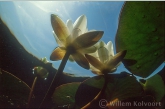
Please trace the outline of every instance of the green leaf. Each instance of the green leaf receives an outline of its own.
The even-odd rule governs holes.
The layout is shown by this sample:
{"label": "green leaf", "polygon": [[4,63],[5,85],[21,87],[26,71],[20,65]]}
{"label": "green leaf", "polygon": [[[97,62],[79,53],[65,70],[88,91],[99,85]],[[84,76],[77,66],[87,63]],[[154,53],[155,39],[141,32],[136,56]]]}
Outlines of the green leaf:
{"label": "green leaf", "polygon": [[97,76],[90,78],[81,83],[81,84],[78,89],[75,97],[76,103],[76,105],[80,108],[84,106],[93,100],[98,94],[102,88],[104,84],[104,77],[102,76]]}
{"label": "green leaf", "polygon": [[147,95],[151,95],[155,97],[156,101],[160,101],[163,97],[165,94],[165,88],[164,83],[161,77],[162,76],[160,76],[157,74],[152,77],[146,80],[146,82],[143,86],[145,91]]}
{"label": "green leaf", "polygon": [[[124,76],[124,74],[122,77],[121,73],[118,77],[115,77],[115,75],[108,75],[112,77],[111,78],[115,78],[114,79],[113,81],[109,81],[107,86],[105,94],[106,94],[106,98],[108,102],[113,100],[118,99],[120,101],[130,98],[137,97],[141,96],[141,95],[143,91],[143,89],[141,85],[136,79],[134,76],[129,75],[129,74]],[[107,77],[109,78],[110,78],[110,77]]]}
{"label": "green leaf", "polygon": [[[165,2],[161,1],[157,2],[151,1],[136,1],[138,2],[133,1],[129,1],[125,3],[120,15],[119,23],[117,32],[116,37],[116,48],[117,52],[119,52],[123,50],[127,50],[127,53],[125,57],[123,62],[127,69],[134,74],[142,77],[146,77],[150,75],[157,67],[161,65],[164,60],[165,52],[164,54],[165,49],[164,38],[165,37],[164,32],[164,23],[165,25],[164,18],[164,4]],[[129,60],[128,62],[126,61]]]}
{"label": "green leaf", "polygon": [[97,76],[89,79],[83,82],[79,87],[76,94],[76,105],[80,108],[88,104],[88,103],[92,104],[90,108],[98,108],[99,106],[99,101],[102,99],[106,99],[108,103],[109,102],[113,100],[117,99],[120,101],[135,97],[139,97],[142,96],[143,90],[143,89],[141,85],[136,79],[134,76],[130,76],[130,74],[124,72],[120,74],[110,74],[106,75],[106,78],[108,83],[104,94],[97,98],[99,99],[92,102],[91,102],[99,93],[103,87],[104,86],[104,82],[105,80],[103,76]]}
{"label": "green leaf", "polygon": [[30,92],[30,87],[24,82],[23,81],[12,74],[2,70],[1,72],[0,70],[0,93],[1,91],[0,96],[0,108],[25,108],[27,104],[28,97]]}
{"label": "green leaf", "polygon": [[70,83],[64,84],[56,88],[53,95],[52,99],[55,104],[55,105],[59,106],[63,106],[70,105],[70,107],[73,107],[75,103],[75,95],[78,88],[80,84],[80,82],[72,82],[74,83]]}
{"label": "green leaf", "polygon": [[104,79],[103,75],[99,75],[101,76],[96,76],[88,79],[83,82],[82,84],[83,84],[93,87],[100,89],[102,88],[104,83]]}

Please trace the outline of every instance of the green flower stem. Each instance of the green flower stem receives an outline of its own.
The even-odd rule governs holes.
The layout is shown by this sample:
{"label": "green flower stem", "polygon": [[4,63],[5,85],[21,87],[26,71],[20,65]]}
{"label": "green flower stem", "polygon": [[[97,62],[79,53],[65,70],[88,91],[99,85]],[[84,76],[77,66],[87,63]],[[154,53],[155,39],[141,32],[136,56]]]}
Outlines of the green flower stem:
{"label": "green flower stem", "polygon": [[31,99],[32,97],[33,92],[37,79],[37,77],[35,77],[33,83],[29,94],[28,101],[27,108],[29,108]]}
{"label": "green flower stem", "polygon": [[105,80],[104,85],[99,96],[101,96],[98,98],[102,98],[100,97],[104,96],[106,88],[107,88],[108,82],[108,74],[104,74],[104,78]]}
{"label": "green flower stem", "polygon": [[[54,76],[52,81],[47,91],[47,92],[44,97],[39,107],[40,108],[41,108],[45,100],[46,102],[49,98],[50,99],[48,95],[48,93],[51,93],[51,95],[54,94],[50,92],[50,89],[54,88],[55,89],[56,88],[59,81],[63,73],[64,68],[69,57],[71,53],[70,50],[67,50],[67,51],[63,59],[62,60],[60,65],[55,75]],[[56,83],[55,84],[57,85],[53,86],[55,85],[52,86],[52,84]]]}

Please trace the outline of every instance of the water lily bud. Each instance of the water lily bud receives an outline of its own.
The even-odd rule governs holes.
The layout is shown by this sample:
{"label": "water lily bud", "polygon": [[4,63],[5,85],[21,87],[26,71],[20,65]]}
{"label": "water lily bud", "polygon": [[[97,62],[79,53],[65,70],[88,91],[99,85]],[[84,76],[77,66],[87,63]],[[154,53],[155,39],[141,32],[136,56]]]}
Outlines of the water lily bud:
{"label": "water lily bud", "polygon": [[41,61],[45,63],[45,64],[48,63],[47,58],[45,57],[40,59],[42,60]]}
{"label": "water lily bud", "polygon": [[47,78],[49,73],[48,72],[46,69],[40,66],[36,67],[33,69],[34,76],[35,74],[35,76],[45,79],[43,78]]}

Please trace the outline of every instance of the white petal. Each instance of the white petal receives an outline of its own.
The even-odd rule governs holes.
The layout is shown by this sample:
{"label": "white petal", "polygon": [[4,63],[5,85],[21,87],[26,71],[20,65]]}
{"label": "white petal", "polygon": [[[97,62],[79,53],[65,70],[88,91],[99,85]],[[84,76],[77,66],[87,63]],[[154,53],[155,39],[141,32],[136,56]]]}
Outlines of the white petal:
{"label": "white petal", "polygon": [[74,30],[73,28],[72,35],[73,39],[74,39],[82,34],[82,31],[80,29],[76,28]]}
{"label": "white petal", "polygon": [[65,24],[61,19],[61,17],[60,19],[57,15],[51,14],[51,24],[55,33],[60,41],[65,44],[66,40],[66,38],[70,35],[69,32],[69,31]]}
{"label": "white petal", "polygon": [[54,37],[57,43],[60,47],[64,47],[63,43],[60,41],[54,32],[53,30],[52,32]]}
{"label": "white petal", "polygon": [[102,36],[104,32],[102,31],[90,31],[92,32],[88,32],[83,34],[76,38],[73,42],[73,46],[78,49],[85,48],[87,48],[95,44],[99,41]]}
{"label": "white petal", "polygon": [[101,75],[101,71],[90,64],[90,68],[91,72],[97,75]]}
{"label": "white petal", "polygon": [[[84,32],[84,33],[87,32],[88,32],[88,28],[87,27],[85,31]],[[83,33],[82,32],[82,34],[83,34]]]}
{"label": "white petal", "polygon": [[101,70],[103,66],[103,64],[98,60],[94,57],[90,55],[86,54],[85,55],[86,57],[92,66],[93,66],[99,70]]}
{"label": "white petal", "polygon": [[107,48],[109,52],[109,60],[111,60],[112,59],[114,55],[114,51],[112,42],[110,40],[107,44]]}
{"label": "white petal", "polygon": [[70,34],[66,39],[66,41],[65,45],[66,43],[65,47],[71,43],[72,43],[73,39],[74,40]]}
{"label": "white petal", "polygon": [[86,59],[84,55],[78,52],[77,52],[73,54],[72,55],[73,59],[75,60],[77,64],[86,69],[89,69],[90,67],[88,60]]}
{"label": "white petal", "polygon": [[94,29],[90,30],[87,31],[97,31]]}
{"label": "white petal", "polygon": [[78,18],[77,19],[74,24],[74,28],[72,29],[76,30],[80,30],[81,32],[81,34],[85,32],[86,31],[87,23],[87,19],[85,15],[83,15]]}
{"label": "white petal", "polygon": [[125,56],[127,51],[125,50],[123,51],[121,51],[114,56],[107,64],[109,68],[110,69],[112,69],[118,66],[116,65],[120,65],[119,64]]}
{"label": "white petal", "polygon": [[98,54],[98,49],[96,52],[88,54],[94,57],[98,60],[100,60]]}
{"label": "white petal", "polygon": [[97,51],[95,50],[97,50],[99,45],[98,44],[97,42],[96,44],[92,46],[81,50],[84,54],[87,53],[93,53]]}
{"label": "white petal", "polygon": [[66,51],[58,47],[57,48],[56,47],[52,53],[51,52],[50,60],[54,61],[61,60],[62,60],[66,52]]}
{"label": "white petal", "polygon": [[93,46],[83,49],[79,50],[84,54],[88,53],[92,53],[96,52],[97,48]]}
{"label": "white petal", "polygon": [[73,24],[71,20],[67,20],[66,24],[68,28],[68,29],[70,32],[71,34],[73,29]]}
{"label": "white petal", "polygon": [[99,46],[100,47],[105,47],[106,45],[104,41],[100,41]]}
{"label": "white petal", "polygon": [[89,64],[90,66],[90,70],[99,70],[93,66],[94,65]]}
{"label": "white petal", "polygon": [[102,63],[104,63],[108,62],[109,58],[109,54],[107,48],[106,49],[106,45],[102,40],[100,43],[100,48],[98,48],[98,52],[99,58]]}

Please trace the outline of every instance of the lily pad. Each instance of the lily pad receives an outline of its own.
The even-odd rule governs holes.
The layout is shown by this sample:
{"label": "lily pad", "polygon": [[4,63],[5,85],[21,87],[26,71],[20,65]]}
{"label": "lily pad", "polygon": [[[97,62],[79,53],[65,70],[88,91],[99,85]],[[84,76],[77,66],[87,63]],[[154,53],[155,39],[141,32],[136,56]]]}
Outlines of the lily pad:
{"label": "lily pad", "polygon": [[53,95],[52,99],[56,106],[60,107],[61,105],[61,107],[68,106],[71,108],[73,108],[73,107],[75,103],[75,95],[78,88],[80,84],[80,82],[72,82],[74,83],[70,83],[64,84],[56,88],[53,94]]}
{"label": "lily pad", "polygon": [[[116,36],[116,51],[119,52],[123,50],[127,50],[127,53],[125,57],[123,62],[125,66],[128,70],[134,74],[142,77],[146,77],[150,75],[157,67],[161,65],[164,60],[165,52],[164,54],[165,48],[164,39],[165,35],[164,34],[165,30],[164,26],[165,22],[164,15],[164,6],[165,2],[161,1],[157,2],[158,1],[128,1],[127,3],[126,1],[120,14],[119,24]],[[128,62],[127,63],[127,60],[132,60]]]}
{"label": "lily pad", "polygon": [[0,96],[0,108],[23,108],[23,107],[25,108],[27,104],[28,97],[30,92],[30,87],[24,82],[23,81],[12,74],[3,70],[1,70],[0,73],[0,93],[1,91]]}
{"label": "lily pad", "polygon": [[77,108],[80,108],[84,106],[90,102],[98,95],[102,88],[104,84],[104,78],[101,74],[100,76],[96,76],[88,79],[81,83],[76,93],[75,100],[76,100],[75,104],[76,103]]}
{"label": "lily pad", "polygon": [[151,95],[155,97],[156,101],[160,101],[163,97],[165,94],[165,88],[164,83],[160,75],[157,74],[152,77],[148,79],[147,79],[145,84],[143,84],[144,90],[146,93],[146,94]]}
{"label": "lily pad", "polygon": [[134,76],[127,74],[129,75],[122,76],[121,74],[117,77],[114,76],[116,75],[110,75],[108,76],[112,76],[111,79],[113,76],[114,80],[113,81],[109,81],[107,86],[105,94],[106,94],[106,98],[108,102],[111,101],[118,99],[120,101],[130,98],[142,96],[143,90],[142,86],[141,85],[136,79]]}
{"label": "lily pad", "polygon": [[[110,74],[106,75],[107,81],[108,82],[104,93],[99,97],[98,98],[99,93],[103,87],[104,86],[104,82],[105,80],[103,76],[97,76],[89,79],[83,82],[79,87],[76,94],[75,101],[76,99],[76,104],[78,108],[81,108],[85,106],[92,108],[99,108],[100,106],[99,107],[100,100],[107,100],[103,103],[107,103],[111,101],[116,100],[116,99],[120,101],[135,97],[139,97],[142,96],[143,92],[143,89],[141,85],[136,79],[135,77],[125,72],[124,72],[120,74]],[[88,106],[86,105],[89,104]]]}

